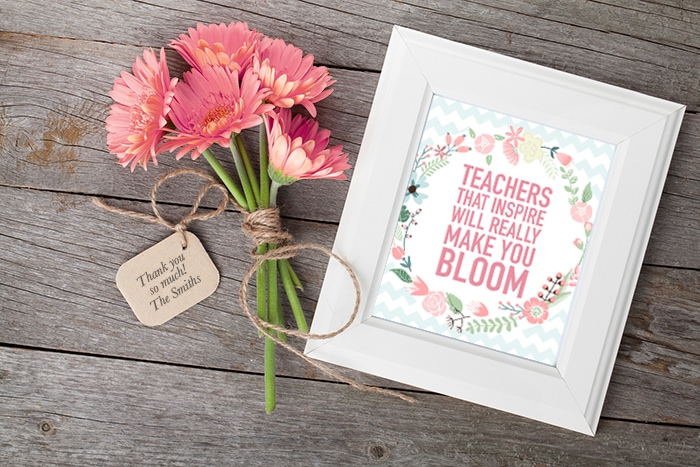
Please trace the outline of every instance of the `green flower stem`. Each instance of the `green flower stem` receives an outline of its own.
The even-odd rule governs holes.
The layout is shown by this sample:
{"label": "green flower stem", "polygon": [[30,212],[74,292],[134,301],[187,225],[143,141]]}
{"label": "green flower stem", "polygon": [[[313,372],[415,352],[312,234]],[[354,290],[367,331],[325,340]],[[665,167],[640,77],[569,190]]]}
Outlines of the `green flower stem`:
{"label": "green flower stem", "polygon": [[[267,336],[265,338],[265,373],[264,371],[265,387],[266,412],[270,413],[274,410],[276,402],[275,375],[275,342]],[[281,324],[282,320],[280,311],[279,292],[277,277],[277,260],[266,260],[268,279],[267,321],[273,324]]]}
{"label": "green flower stem", "polygon": [[283,322],[280,312],[281,308],[280,303],[278,277],[278,261],[272,259],[266,261],[268,268],[268,322],[277,325],[281,325]]}
{"label": "green flower stem", "polygon": [[208,149],[202,152],[202,153],[207,161],[215,171],[236,201],[242,208],[248,210],[249,207],[244,194],[240,190],[228,173],[211,152]]}
{"label": "green flower stem", "polygon": [[265,384],[265,404],[266,413],[270,413],[275,409],[276,403],[275,372],[275,342],[267,336],[265,342],[264,376]]}
{"label": "green flower stem", "polygon": [[[263,262],[256,272],[256,292],[258,316],[263,320],[267,321],[269,318],[267,308],[267,263]],[[267,250],[267,245],[259,245],[257,251],[258,254],[265,254]],[[262,331],[258,331],[260,338],[263,334]]]}
{"label": "green flower stem", "polygon": [[308,332],[309,330],[306,320],[293,283],[289,273],[289,269],[285,267],[280,267],[279,271],[285,291],[287,295],[298,329],[303,332]]}
{"label": "green flower stem", "polygon": [[[258,288],[258,305],[259,315],[264,314],[264,319],[274,324],[282,325],[281,310],[279,303],[279,294],[276,273],[271,267],[271,261],[267,261],[260,267],[265,270],[262,274],[262,281],[267,280],[267,288]],[[266,410],[268,414],[274,410],[276,403],[275,372],[275,344],[270,337],[265,337],[265,378]],[[268,152],[264,124],[260,125],[260,146],[259,150],[260,166],[259,205],[261,209],[269,207],[270,200],[269,195],[269,181],[267,176]],[[266,253],[269,249],[274,248],[274,245],[263,244],[258,246],[257,253],[261,255]],[[278,331],[277,336],[286,341],[286,335]],[[246,154],[243,160],[248,162],[246,168],[250,166],[249,159]],[[254,175],[250,168],[249,178],[254,181]],[[236,140],[243,147],[242,142],[239,135]],[[260,268],[257,276],[261,277]]]}
{"label": "green flower stem", "polygon": [[[302,288],[298,277],[289,263],[287,259],[280,260],[281,264],[279,271],[280,276],[297,324],[298,329],[304,332],[308,332],[308,326],[306,321],[296,292],[295,287]],[[270,206],[275,207],[278,191],[281,185],[273,180],[271,184],[270,197]]]}
{"label": "green flower stem", "polygon": [[257,203],[242,158],[234,138],[231,138],[229,147],[233,157],[234,161],[248,205],[248,211],[251,212],[257,210]]}
{"label": "green flower stem", "polygon": [[[269,287],[268,292],[268,304],[270,315],[270,322],[277,325],[282,325],[283,321],[281,313],[281,303],[279,299],[279,286],[278,282],[279,262],[278,260],[268,260]],[[279,185],[273,181],[270,191],[269,198],[269,207],[276,207],[276,201]],[[276,248],[276,244],[268,244],[268,251]]]}
{"label": "green flower stem", "polygon": [[289,273],[292,282],[296,288],[303,291],[304,290],[303,285],[296,274],[288,260],[289,259],[283,259],[282,261],[284,265],[287,269]]}
{"label": "green flower stem", "polygon": [[281,186],[280,184],[273,180],[272,179],[269,198],[270,196],[269,206],[274,208],[275,206],[276,208],[276,200],[278,192],[278,191]]}
{"label": "green flower stem", "polygon": [[260,182],[260,205],[264,207],[268,207],[270,202],[270,185],[268,171],[269,160],[268,143],[265,125],[264,123],[259,126],[259,148]]}
{"label": "green flower stem", "polygon": [[254,172],[245,146],[240,134],[235,134],[234,139],[244,167],[257,204],[261,204],[260,187],[258,186],[257,179]]}

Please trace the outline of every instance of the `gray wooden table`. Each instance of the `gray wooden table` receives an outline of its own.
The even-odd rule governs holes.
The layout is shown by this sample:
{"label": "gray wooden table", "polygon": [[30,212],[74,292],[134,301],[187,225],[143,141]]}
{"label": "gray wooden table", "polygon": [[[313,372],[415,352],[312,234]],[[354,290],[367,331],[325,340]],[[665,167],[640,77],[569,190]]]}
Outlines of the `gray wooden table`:
{"label": "gray wooden table", "polygon": [[[694,0],[484,0],[479,2],[394,0],[148,1],[0,0],[0,407],[0,465],[182,464],[187,465],[558,465],[700,465],[700,65],[700,3]],[[248,241],[240,231],[241,215],[232,209],[209,221],[192,225],[221,272],[221,285],[213,296],[162,327],[149,328],[139,324],[113,283],[118,265],[168,235],[168,229],[99,210],[90,201],[96,194],[115,204],[148,213],[149,191],[158,178],[175,167],[207,168],[202,163],[160,156],[158,168],[131,173],[117,165],[106,149],[104,124],[113,80],[147,47],[159,48],[196,23],[243,21],[270,36],[283,38],[315,56],[318,63],[328,66],[337,81],[334,94],[320,104],[319,118],[355,161],[392,27],[396,24],[684,104],[688,107],[616,362],[597,435],[592,438],[486,408],[348,371],[344,373],[363,382],[402,390],[418,399],[416,404],[359,391],[331,380],[294,356],[278,353],[278,408],[272,415],[264,415],[262,364],[263,343],[237,304],[237,290],[250,261]],[[281,194],[283,222],[297,240],[332,245],[349,182],[298,183]],[[310,319],[326,265],[326,258],[308,252],[293,261],[307,287],[302,301]],[[163,188],[160,198],[169,215],[181,215],[199,187],[194,183]],[[179,72],[185,66],[168,52]]]}

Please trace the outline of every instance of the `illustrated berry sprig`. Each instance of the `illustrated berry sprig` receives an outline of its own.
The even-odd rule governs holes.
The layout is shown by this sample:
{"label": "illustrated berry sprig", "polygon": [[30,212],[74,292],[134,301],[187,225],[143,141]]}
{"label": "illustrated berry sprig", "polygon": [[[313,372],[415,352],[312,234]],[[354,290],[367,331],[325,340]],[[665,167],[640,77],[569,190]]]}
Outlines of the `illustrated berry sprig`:
{"label": "illustrated berry sprig", "polygon": [[564,278],[562,273],[558,272],[554,277],[548,277],[546,283],[542,285],[542,291],[537,292],[538,297],[544,301],[552,304],[556,302],[562,291],[566,287],[566,282]]}
{"label": "illustrated berry sprig", "polygon": [[397,245],[396,243],[392,246],[391,253],[394,258],[400,261],[400,266],[412,272],[412,265],[410,256],[405,254],[406,246],[406,241],[413,237],[409,232],[412,227],[418,224],[415,219],[422,211],[420,208],[415,211],[409,211],[406,205],[403,205],[400,212],[399,219],[399,223],[396,228],[395,235],[394,234],[395,240],[401,241],[401,245]]}

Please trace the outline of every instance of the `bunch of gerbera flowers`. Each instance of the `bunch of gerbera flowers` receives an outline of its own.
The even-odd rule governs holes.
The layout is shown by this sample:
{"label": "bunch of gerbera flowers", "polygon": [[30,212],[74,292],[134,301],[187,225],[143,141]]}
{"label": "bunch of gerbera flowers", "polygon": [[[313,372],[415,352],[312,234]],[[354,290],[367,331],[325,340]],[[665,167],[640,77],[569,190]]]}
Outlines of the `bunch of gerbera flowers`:
{"label": "bunch of gerbera flowers", "polygon": [[[275,207],[278,188],[298,180],[320,178],[345,179],[344,171],[350,167],[341,146],[328,147],[330,131],[318,128],[315,103],[331,94],[333,81],[325,67],[313,65],[313,55],[304,55],[302,50],[281,40],[267,37],[243,23],[201,25],[191,29],[170,44],[191,67],[180,80],[170,77],[164,49],[158,54],[148,49],[133,63],[133,73],[122,72],[110,94],[114,101],[106,123],[109,150],[118,157],[120,164],[133,170],[139,164],[146,170],[150,161],[157,166],[157,156],[166,151],[175,152],[178,160],[189,153],[193,160],[203,156],[213,168],[238,204],[248,212]],[[268,260],[257,272],[258,314],[272,324],[282,325],[278,280],[282,281],[299,329],[309,331],[294,291],[300,284],[287,260]],[[265,354],[266,410],[273,411],[275,404],[274,367],[274,342],[266,337]],[[254,172],[240,132],[258,126],[260,139],[259,174]],[[237,172],[237,181],[224,169],[209,148],[215,144],[230,148]],[[297,106],[303,107],[310,118],[300,113],[293,115],[292,108]],[[261,255],[276,245],[266,244],[257,247]]]}

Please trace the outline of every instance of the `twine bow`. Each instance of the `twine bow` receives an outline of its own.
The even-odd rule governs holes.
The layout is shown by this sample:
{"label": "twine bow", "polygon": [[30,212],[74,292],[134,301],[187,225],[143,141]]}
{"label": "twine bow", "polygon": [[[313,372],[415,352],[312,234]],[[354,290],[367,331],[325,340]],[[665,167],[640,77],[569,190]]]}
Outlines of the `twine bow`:
{"label": "twine bow", "polygon": [[[153,215],[142,213],[108,205],[101,198],[93,198],[93,203],[108,211],[136,218],[163,225],[174,231],[182,233],[182,244],[183,248],[187,248],[187,239],[185,232],[189,223],[195,220],[208,220],[218,215],[226,209],[229,199],[228,192],[224,186],[220,184],[209,174],[193,169],[177,169],[162,176],[155,184],[152,189],[150,199]],[[171,178],[179,176],[185,174],[193,174],[210,181],[200,191],[190,211],[176,223],[165,219],[161,214],[157,206],[156,200],[158,188],[166,181]],[[211,212],[205,213],[196,213],[203,198],[211,188],[219,189],[223,194],[223,198],[217,209]]]}
{"label": "twine bow", "polygon": [[[187,245],[184,233],[188,224],[193,221],[210,219],[224,211],[230,200],[244,216],[242,230],[249,236],[256,247],[262,244],[274,244],[279,246],[259,255],[254,248],[251,255],[255,260],[242,279],[239,294],[240,305],[246,315],[258,330],[273,341],[328,375],[355,388],[365,391],[390,395],[409,402],[415,402],[413,398],[392,390],[364,385],[335,371],[327,366],[307,356],[301,351],[277,337],[273,331],[279,332],[306,340],[313,339],[321,340],[335,337],[350,327],[358,315],[361,298],[361,290],[359,282],[352,268],[345,260],[322,245],[312,243],[292,244],[292,235],[282,230],[280,216],[278,208],[269,208],[248,212],[229,198],[227,189],[208,174],[194,169],[177,169],[161,177],[154,186],[151,192],[151,204],[154,215],[145,214],[108,205],[98,198],[92,199],[95,204],[109,211],[161,224],[173,230],[183,233],[183,248]],[[352,314],[340,328],[332,332],[319,334],[305,332],[275,325],[264,320],[252,313],[248,305],[248,289],[250,280],[259,268],[268,260],[277,260],[293,258],[299,251],[307,249],[317,250],[338,261],[348,273],[355,289],[355,302]],[[201,190],[189,213],[175,223],[163,218],[157,207],[156,200],[157,189],[166,180],[184,174],[193,174],[210,181]],[[217,188],[225,195],[217,210],[205,214],[197,213],[202,199],[211,188]]]}

